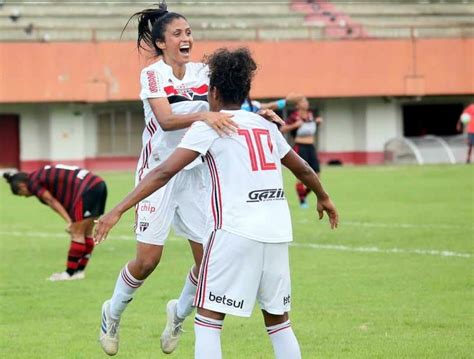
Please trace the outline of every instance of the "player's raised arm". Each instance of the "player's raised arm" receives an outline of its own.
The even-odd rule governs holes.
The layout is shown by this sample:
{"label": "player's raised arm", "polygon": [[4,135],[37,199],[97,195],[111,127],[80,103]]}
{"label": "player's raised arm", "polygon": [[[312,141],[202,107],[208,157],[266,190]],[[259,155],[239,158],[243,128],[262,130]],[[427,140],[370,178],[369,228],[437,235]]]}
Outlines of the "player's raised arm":
{"label": "player's raised arm", "polygon": [[170,156],[167,160],[147,174],[143,180],[118,204],[110,211],[98,219],[94,234],[94,242],[98,244],[105,239],[112,228],[121,218],[122,214],[135,205],[166,184],[173,176],[198,157],[200,153],[187,149],[177,148]]}
{"label": "player's raised arm", "polygon": [[311,167],[294,151],[290,150],[281,160],[282,164],[290,170],[304,185],[312,190],[317,197],[317,210],[319,214],[319,219],[323,219],[324,212],[326,212],[329,218],[331,229],[337,228],[339,220],[339,216],[336,208],[329,196],[325,191],[317,175]]}

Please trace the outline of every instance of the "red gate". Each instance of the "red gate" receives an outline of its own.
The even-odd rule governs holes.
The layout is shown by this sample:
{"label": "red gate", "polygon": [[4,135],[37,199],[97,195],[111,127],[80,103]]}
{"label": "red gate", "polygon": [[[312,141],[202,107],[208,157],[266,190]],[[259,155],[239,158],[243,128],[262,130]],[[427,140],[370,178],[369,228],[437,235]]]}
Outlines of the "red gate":
{"label": "red gate", "polygon": [[0,168],[15,168],[19,169],[20,162],[19,131],[19,116],[10,114],[0,114]]}

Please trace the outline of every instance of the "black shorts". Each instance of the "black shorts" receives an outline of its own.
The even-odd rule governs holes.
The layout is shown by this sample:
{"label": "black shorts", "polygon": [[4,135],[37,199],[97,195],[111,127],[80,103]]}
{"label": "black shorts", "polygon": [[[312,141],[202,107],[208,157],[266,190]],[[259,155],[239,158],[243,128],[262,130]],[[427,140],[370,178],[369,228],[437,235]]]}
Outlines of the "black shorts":
{"label": "black shorts", "polygon": [[311,144],[295,144],[294,147],[295,152],[308,163],[313,170],[317,173],[321,172],[320,171],[320,166],[316,151],[315,146]]}
{"label": "black shorts", "polygon": [[467,141],[468,145],[474,146],[474,133],[468,133]]}
{"label": "black shorts", "polygon": [[98,183],[93,187],[89,189],[83,193],[80,200],[76,204],[74,210],[74,218],[72,218],[73,222],[78,222],[88,218],[98,217],[104,213],[107,195],[107,187],[104,181]]}

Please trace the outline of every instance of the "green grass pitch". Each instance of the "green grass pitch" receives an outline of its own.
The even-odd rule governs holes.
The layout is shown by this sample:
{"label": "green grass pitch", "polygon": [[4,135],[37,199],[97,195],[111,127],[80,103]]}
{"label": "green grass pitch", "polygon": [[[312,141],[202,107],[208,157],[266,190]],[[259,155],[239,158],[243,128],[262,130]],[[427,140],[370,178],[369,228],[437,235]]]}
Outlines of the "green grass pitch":
{"label": "green grass pitch", "polygon": [[[291,208],[294,228],[294,246],[290,248],[292,275],[292,321],[304,358],[473,358],[474,297],[473,293],[474,219],[474,166],[348,167],[323,169],[323,182],[340,210],[340,228],[331,232],[326,219],[320,222],[316,218],[313,198],[308,209],[299,209],[291,175],[285,172],[285,185]],[[133,214],[129,213],[112,232],[108,240],[96,248],[84,281],[49,283],[46,279],[52,272],[63,270],[69,241],[61,218],[35,200],[11,196],[5,183],[0,188],[0,358],[105,358],[98,342],[101,304],[111,295],[118,272],[135,253],[132,229]],[[159,337],[165,321],[165,305],[168,300],[178,296],[192,260],[187,241],[171,236],[160,265],[139,291],[122,318],[119,358],[160,358]],[[224,358],[274,358],[258,309],[250,319],[227,317],[222,335]],[[133,173],[102,173],[109,186],[109,209],[132,187]],[[194,339],[192,320],[187,320],[183,337],[177,350],[170,358],[192,358]]]}

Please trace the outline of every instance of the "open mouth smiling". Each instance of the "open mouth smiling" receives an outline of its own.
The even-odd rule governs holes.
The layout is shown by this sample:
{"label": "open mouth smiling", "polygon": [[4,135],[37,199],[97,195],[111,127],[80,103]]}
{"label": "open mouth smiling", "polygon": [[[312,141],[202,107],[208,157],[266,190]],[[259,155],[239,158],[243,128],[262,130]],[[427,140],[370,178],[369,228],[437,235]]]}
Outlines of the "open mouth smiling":
{"label": "open mouth smiling", "polygon": [[181,45],[179,49],[180,53],[184,54],[185,55],[189,55],[190,51],[190,45],[188,44],[184,44],[186,45]]}

